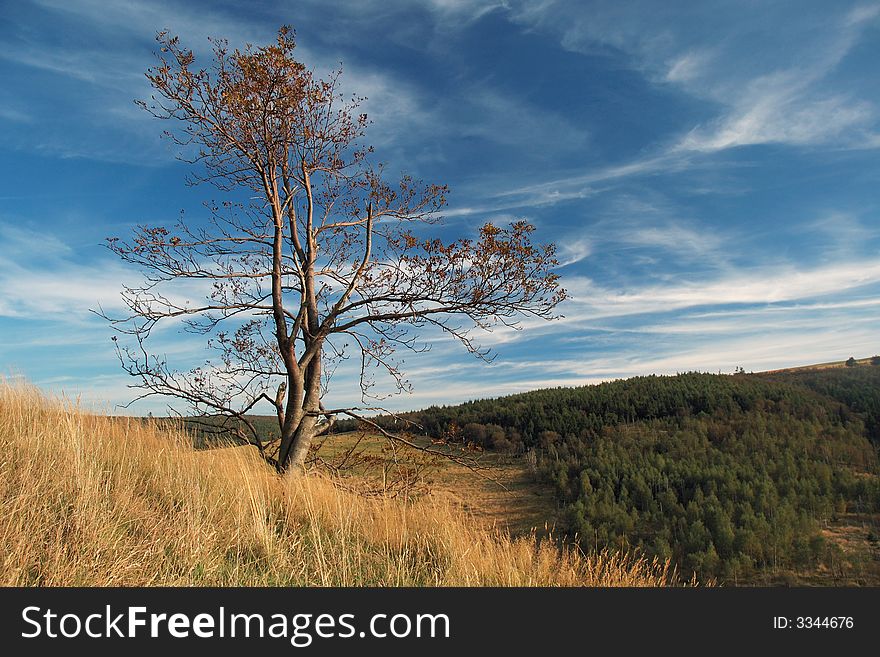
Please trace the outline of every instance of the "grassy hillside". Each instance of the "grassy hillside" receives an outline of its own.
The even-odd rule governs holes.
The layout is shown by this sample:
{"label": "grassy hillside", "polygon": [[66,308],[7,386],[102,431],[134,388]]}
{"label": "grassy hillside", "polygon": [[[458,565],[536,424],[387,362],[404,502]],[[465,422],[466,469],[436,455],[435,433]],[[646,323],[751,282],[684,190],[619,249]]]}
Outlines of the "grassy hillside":
{"label": "grassy hillside", "polygon": [[534,463],[540,481],[553,486],[563,520],[561,526],[587,550],[637,547],[664,558],[672,558],[681,568],[733,583],[792,581],[818,583],[880,583],[880,521],[880,482],[877,450],[880,421],[880,367],[863,362],[856,365],[759,374],[716,375],[692,373],[669,377],[642,377],[587,387],[550,389],[447,407],[434,407],[409,415],[430,434],[476,444],[484,449],[516,454]]}
{"label": "grassy hillside", "polygon": [[466,454],[475,457],[472,465],[437,456],[431,456],[394,445],[385,437],[373,431],[355,431],[326,437],[314,450],[314,458],[321,461],[320,467],[335,473],[341,485],[369,495],[383,494],[402,498],[428,495],[446,500],[455,507],[464,510],[471,519],[483,527],[499,529],[516,536],[553,534],[558,522],[553,486],[548,483],[537,481],[525,460],[514,455],[493,452],[465,453],[455,445],[440,446],[418,436],[409,437],[415,444],[459,456]]}
{"label": "grassy hillside", "polygon": [[140,420],[89,415],[43,398],[34,390],[0,384],[0,585],[152,585],[386,585],[662,586],[679,582],[667,562],[604,552],[586,556],[528,536],[513,540],[504,533],[487,531],[447,500],[427,494],[415,502],[358,496],[319,476],[277,477],[249,447],[195,451],[189,435]]}
{"label": "grassy hillside", "polygon": [[[365,459],[337,480],[345,488],[397,495],[393,479],[406,469],[425,499],[442,500],[483,527],[500,528],[521,536],[549,525],[567,542],[576,541],[586,553],[635,550],[661,560],[670,560],[682,571],[728,583],[880,584],[880,367],[869,358],[848,366],[843,362],[756,374],[716,375],[695,373],[641,377],[594,386],[549,389],[446,407],[433,407],[406,415],[423,427],[422,435],[409,438],[428,447],[439,437],[454,445],[466,444],[488,469],[492,482],[448,461],[413,465],[413,455],[396,455],[384,439],[362,435],[351,422],[340,423],[342,432],[330,436],[313,456],[332,464],[356,444]],[[253,418],[269,436],[275,418]],[[393,431],[402,425],[393,418],[377,419]]]}

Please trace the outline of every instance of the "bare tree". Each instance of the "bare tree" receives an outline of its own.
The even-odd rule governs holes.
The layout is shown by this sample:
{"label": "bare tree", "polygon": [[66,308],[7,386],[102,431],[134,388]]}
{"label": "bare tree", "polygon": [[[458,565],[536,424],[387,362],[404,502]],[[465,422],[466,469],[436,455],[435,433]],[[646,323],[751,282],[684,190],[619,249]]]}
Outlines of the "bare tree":
{"label": "bare tree", "polygon": [[[321,401],[332,373],[342,358],[359,358],[363,399],[371,396],[376,370],[388,375],[399,391],[408,387],[394,355],[401,349],[424,349],[417,330],[435,328],[455,338],[480,358],[488,354],[470,339],[473,329],[490,329],[500,323],[513,327],[524,314],[549,319],[566,293],[558,286],[554,245],[532,245],[533,226],[521,221],[505,227],[482,225],[477,238],[446,242],[417,235],[419,228],[438,221],[448,188],[423,184],[406,175],[393,184],[386,181],[384,166],[371,164],[372,149],[360,145],[368,120],[359,110],[362,98],[342,96],[338,69],[322,80],[294,58],[294,32],[283,26],[274,44],[230,51],[225,41],[213,41],[214,57],[209,68],[196,68],[194,54],[166,33],[159,33],[158,65],[146,72],[155,94],[140,106],[172,125],[164,134],[182,149],[180,158],[195,164],[191,184],[209,182],[224,193],[224,202],[206,204],[207,216],[200,222],[182,220],[172,228],[139,226],[129,240],[108,239],[109,249],[144,272],[143,284],[122,290],[128,314],[106,318],[131,341],[116,343],[119,358],[145,395],[169,395],[186,401],[195,416],[225,418],[226,425],[245,433],[280,470],[303,464],[314,437],[327,432],[338,414],[359,417],[357,408],[326,409]],[[156,325],[178,321],[187,330],[203,334],[216,357],[191,370],[176,370],[146,346]],[[281,445],[271,458],[246,415],[262,401],[271,405],[277,416]]]}

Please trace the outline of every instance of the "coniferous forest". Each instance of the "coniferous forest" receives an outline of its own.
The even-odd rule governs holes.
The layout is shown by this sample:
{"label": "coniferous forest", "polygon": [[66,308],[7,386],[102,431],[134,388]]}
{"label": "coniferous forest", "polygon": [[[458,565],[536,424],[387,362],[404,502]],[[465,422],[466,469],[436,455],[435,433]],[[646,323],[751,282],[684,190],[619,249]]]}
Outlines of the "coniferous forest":
{"label": "coniferous forest", "polygon": [[[636,546],[650,555],[672,558],[682,570],[729,583],[766,581],[778,573],[833,572],[846,562],[838,542],[829,539],[829,531],[846,516],[868,527],[869,556],[858,567],[869,573],[877,570],[877,515],[880,510],[878,450],[880,443],[880,366],[868,365],[775,373],[722,375],[689,373],[672,376],[648,376],[584,387],[548,389],[454,406],[433,407],[407,415],[430,436],[477,444],[484,449],[508,452],[526,458],[538,479],[553,486],[563,533],[586,549]],[[389,417],[379,421],[393,428],[395,420]]]}

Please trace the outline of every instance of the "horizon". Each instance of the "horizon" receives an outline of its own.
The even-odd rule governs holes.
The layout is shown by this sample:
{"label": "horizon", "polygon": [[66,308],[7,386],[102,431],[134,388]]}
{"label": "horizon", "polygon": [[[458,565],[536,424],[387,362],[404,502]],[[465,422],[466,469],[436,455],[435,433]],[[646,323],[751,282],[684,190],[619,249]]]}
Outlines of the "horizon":
{"label": "horizon", "polygon": [[[741,4],[715,1],[693,6],[611,3],[425,2],[301,3],[294,11],[268,0],[243,9],[234,4],[137,0],[108,7],[98,1],[34,0],[0,8],[4,94],[0,96],[0,167],[3,171],[0,270],[0,375],[23,378],[52,394],[64,393],[91,408],[123,404],[135,396],[112,348],[110,327],[88,309],[118,310],[121,285],[139,279],[100,245],[106,236],[125,237],[136,223],[172,224],[183,210],[195,222],[206,215],[200,204],[219,195],[208,186],[185,187],[188,170],[160,134],[163,126],[131,103],[150,94],[143,72],[154,63],[155,33],[167,28],[205,64],[209,35],[228,39],[232,47],[270,42],[282,23],[296,28],[299,59],[321,73],[342,61],[344,89],[367,97],[365,110],[373,122],[366,135],[392,174],[402,171],[452,188],[443,226],[426,229],[448,239],[473,236],[479,224],[526,219],[537,226],[536,240],[559,245],[561,285],[572,295],[558,310],[565,318],[474,336],[497,355],[490,365],[476,359],[452,341],[426,333],[432,351],[406,356],[404,368],[415,390],[377,403],[391,410],[409,410],[558,386],[573,387],[640,376],[696,372],[768,371],[870,357],[880,351],[876,322],[880,317],[880,80],[874,70],[880,55],[880,2],[782,3],[744,13]],[[162,350],[183,367],[204,361],[204,338],[162,331]],[[342,368],[327,395],[332,406],[360,404],[354,373]],[[158,397],[130,408],[132,414],[161,413],[168,401]]]}
{"label": "horizon", "polygon": [[[809,370],[821,370],[839,368],[846,369],[846,360],[796,365],[778,369],[757,371],[716,372],[695,370],[681,371],[666,373],[645,373],[626,377],[603,379],[585,383],[561,385],[481,397],[473,397],[452,403],[434,403],[413,408],[403,408],[392,411],[378,407],[370,409],[363,417],[380,417],[390,413],[403,415],[421,412],[434,407],[452,407],[475,402],[489,401],[551,389],[572,389],[596,386],[630,380],[634,378],[666,377],[671,378],[687,375],[728,376],[779,374]],[[853,358],[857,366],[871,365],[872,358],[878,358],[876,354],[872,356]],[[245,413],[245,417],[275,418],[275,414]],[[148,417],[143,414],[132,414],[115,412],[113,415],[125,417]],[[183,414],[163,417],[185,419],[199,416]],[[118,406],[116,410],[128,410]],[[348,421],[352,418],[342,418]]]}

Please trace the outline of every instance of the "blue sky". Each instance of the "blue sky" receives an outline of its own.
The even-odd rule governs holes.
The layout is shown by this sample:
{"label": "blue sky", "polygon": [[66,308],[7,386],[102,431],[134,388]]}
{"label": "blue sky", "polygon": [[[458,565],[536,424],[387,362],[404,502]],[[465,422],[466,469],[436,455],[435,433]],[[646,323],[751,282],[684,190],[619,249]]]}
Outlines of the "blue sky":
{"label": "blue sky", "polygon": [[[574,385],[652,372],[760,370],[880,353],[880,4],[869,2],[478,2],[469,0],[241,2],[57,0],[20,0],[0,5],[0,366],[3,372],[108,411],[133,397],[111,347],[109,328],[89,308],[118,309],[120,284],[138,279],[100,245],[106,236],[127,234],[136,223],[174,223],[182,209],[197,220],[213,189],[184,186],[186,170],[160,135],[163,126],[132,104],[149,93],[142,72],[153,63],[154,33],[167,28],[200,55],[208,54],[207,36],[227,37],[233,46],[268,43],[282,23],[296,27],[301,61],[322,72],[342,61],[346,89],[367,96],[371,141],[390,168],[451,186],[443,237],[473,235],[480,223],[526,218],[537,226],[540,239],[560,244],[562,281],[572,297],[561,309],[564,319],[483,335],[480,341],[498,354],[491,366],[476,360],[450,341],[438,340],[430,352],[405,358],[414,393],[383,402],[390,408],[412,408],[555,385]],[[205,360],[203,341],[169,331],[160,334],[160,351],[183,366]],[[343,367],[328,395],[332,406],[358,402],[356,379]],[[130,412],[162,411],[162,400],[135,405]]]}

